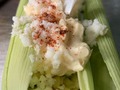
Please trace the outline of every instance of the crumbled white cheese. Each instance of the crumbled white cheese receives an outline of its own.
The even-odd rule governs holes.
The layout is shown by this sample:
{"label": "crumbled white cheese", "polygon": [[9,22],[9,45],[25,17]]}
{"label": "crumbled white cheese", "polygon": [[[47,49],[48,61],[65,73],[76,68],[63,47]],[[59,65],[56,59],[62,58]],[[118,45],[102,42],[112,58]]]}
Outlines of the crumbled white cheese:
{"label": "crumbled white cheese", "polygon": [[58,51],[54,54],[52,64],[54,69],[58,69],[61,63],[61,59],[63,52],[59,51]]}
{"label": "crumbled white cheese", "polygon": [[96,40],[98,36],[102,36],[106,34],[107,32],[106,26],[102,24],[96,19],[95,20],[91,21],[93,20],[87,20],[83,21],[83,25],[86,27],[85,34],[85,38],[87,43],[92,46],[96,44]]}
{"label": "crumbled white cheese", "polygon": [[93,21],[91,20],[85,20],[81,23],[85,26],[83,27],[87,27],[91,25],[92,25]]}
{"label": "crumbled white cheese", "polygon": [[48,47],[47,48],[47,52],[45,54],[45,58],[48,59],[52,59],[52,57],[53,57],[55,53],[54,48]]}
{"label": "crumbled white cheese", "polygon": [[30,24],[33,18],[31,17],[33,16],[26,17],[28,16],[22,16],[19,18],[15,16],[12,18],[12,19],[14,23],[13,22],[12,28],[13,28],[11,33],[13,37],[14,36],[18,35],[18,36],[23,33],[23,29],[25,29],[25,32],[27,28],[27,31],[31,31],[30,30],[28,26],[29,22]]}
{"label": "crumbled white cheese", "polygon": [[31,63],[34,63],[35,59],[35,56],[32,54],[29,55],[29,56]]}
{"label": "crumbled white cheese", "polygon": [[35,45],[35,48],[34,49],[37,55],[41,54],[40,53],[40,46],[39,45]]}
{"label": "crumbled white cheese", "polygon": [[32,42],[28,35],[26,34],[20,34],[20,38],[22,43],[25,47],[31,47],[32,46]]}
{"label": "crumbled white cheese", "polygon": [[11,33],[12,35],[13,36],[18,35],[22,33],[22,31],[20,27],[20,22],[18,17],[13,17],[12,19],[14,23],[13,22],[12,28],[13,28]]}

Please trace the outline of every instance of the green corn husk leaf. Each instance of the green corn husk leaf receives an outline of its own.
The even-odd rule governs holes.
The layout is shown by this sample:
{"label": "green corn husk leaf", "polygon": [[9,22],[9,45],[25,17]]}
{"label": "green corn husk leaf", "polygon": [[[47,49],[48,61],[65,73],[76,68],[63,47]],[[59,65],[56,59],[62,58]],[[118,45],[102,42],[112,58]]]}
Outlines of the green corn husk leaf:
{"label": "green corn husk leaf", "polygon": [[[102,2],[101,0],[86,0],[86,9],[85,11],[87,19],[93,19],[97,18],[101,23],[106,25],[108,30],[108,32],[105,36],[101,37],[98,38],[97,43],[98,47],[95,47],[94,53],[92,55],[91,59],[91,63],[93,74],[95,86],[95,90],[120,90],[120,60],[114,44],[114,43],[110,29],[110,28],[106,19],[106,16],[105,16],[103,7]],[[109,77],[110,74],[111,78]],[[105,64],[103,62],[104,60]],[[108,74],[109,71],[109,75]]]}
{"label": "green corn husk leaf", "polygon": [[81,90],[94,90],[94,86],[92,73],[91,69],[90,62],[88,62],[84,70],[80,72],[77,72],[79,85],[80,89]]}
{"label": "green corn husk leaf", "polygon": [[[15,36],[17,37],[11,37],[10,44],[9,43],[9,48],[7,56],[5,65],[3,74],[2,83],[2,90],[27,90],[29,83],[31,75],[31,67],[32,65],[29,59],[29,55],[33,52],[33,50],[29,48],[25,48],[22,44],[19,38],[20,37]],[[23,10],[23,6],[27,3],[27,0],[21,0],[18,8],[16,16],[20,17],[20,16],[24,14]]]}
{"label": "green corn husk leaf", "polygon": [[110,76],[109,72],[104,62],[100,52],[99,51],[98,47],[94,47],[92,56],[91,57],[90,61],[92,72],[93,77],[94,85],[95,90],[116,90],[116,88],[113,82],[111,77]]}

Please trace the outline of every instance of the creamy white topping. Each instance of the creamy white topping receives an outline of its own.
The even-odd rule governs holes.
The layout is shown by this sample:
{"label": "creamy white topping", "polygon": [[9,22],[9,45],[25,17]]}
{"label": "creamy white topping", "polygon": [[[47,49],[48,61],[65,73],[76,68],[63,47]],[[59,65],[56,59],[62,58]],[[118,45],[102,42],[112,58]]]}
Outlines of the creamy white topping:
{"label": "creamy white topping", "polygon": [[[20,37],[21,40],[24,46],[29,47],[33,47],[36,52],[35,55],[35,57],[37,57],[41,56],[45,65],[45,67],[49,68],[52,74],[57,75],[62,75],[70,73],[74,73],[74,72],[83,70],[84,66],[86,63],[90,55],[90,49],[88,45],[84,42],[83,41],[84,28],[82,24],[76,19],[70,18],[66,18],[66,15],[64,11],[63,2],[60,0],[29,0],[28,4],[24,7],[24,8],[26,15],[20,18],[13,18],[16,24],[17,21],[17,26],[15,23],[13,26],[13,34],[17,32]],[[38,58],[33,58],[32,54],[31,56],[30,54],[30,58],[33,63],[33,59],[37,60],[41,60]],[[24,23],[19,23],[19,21],[21,21]],[[23,27],[19,29],[18,27]],[[29,19],[27,18],[32,17]]]}
{"label": "creamy white topping", "polygon": [[102,36],[106,34],[107,32],[106,26],[102,24],[96,19],[92,20],[94,21],[90,20],[85,20],[83,21],[83,25],[84,25],[86,29],[85,32],[85,38],[87,43],[92,46],[95,45],[96,45],[96,41],[99,36]]}

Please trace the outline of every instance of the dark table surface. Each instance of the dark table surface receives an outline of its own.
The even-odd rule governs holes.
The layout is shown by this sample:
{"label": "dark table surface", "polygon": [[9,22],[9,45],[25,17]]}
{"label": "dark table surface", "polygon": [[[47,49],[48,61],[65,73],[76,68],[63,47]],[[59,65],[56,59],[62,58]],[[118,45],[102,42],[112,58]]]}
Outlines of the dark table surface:
{"label": "dark table surface", "polygon": [[[1,7],[0,8],[0,89],[1,87],[1,77],[4,63],[6,54],[7,52],[7,50],[10,38],[11,27],[12,21],[12,16],[14,16],[16,11],[16,10],[19,0],[10,0]],[[113,36],[117,49],[119,53],[120,56],[120,0],[103,0],[103,2],[105,9],[109,22],[112,32]]]}

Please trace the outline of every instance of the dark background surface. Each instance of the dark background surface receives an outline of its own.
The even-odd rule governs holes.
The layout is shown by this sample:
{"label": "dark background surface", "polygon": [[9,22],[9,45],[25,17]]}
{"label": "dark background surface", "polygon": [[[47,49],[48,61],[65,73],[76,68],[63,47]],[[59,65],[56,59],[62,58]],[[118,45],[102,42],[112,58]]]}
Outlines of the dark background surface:
{"label": "dark background surface", "polygon": [[[2,1],[4,1],[1,5],[0,3],[0,89],[1,87],[1,78],[3,67],[5,61],[5,57],[6,55],[9,42],[10,38],[11,27],[12,21],[12,16],[14,16],[18,5],[19,0],[7,0],[9,2],[5,3],[5,1],[5,0]],[[120,0],[101,0],[103,1],[103,5],[104,5],[107,16],[112,32],[113,36],[117,49],[119,53],[120,56]],[[2,0],[1,0],[0,0],[1,3]]]}

